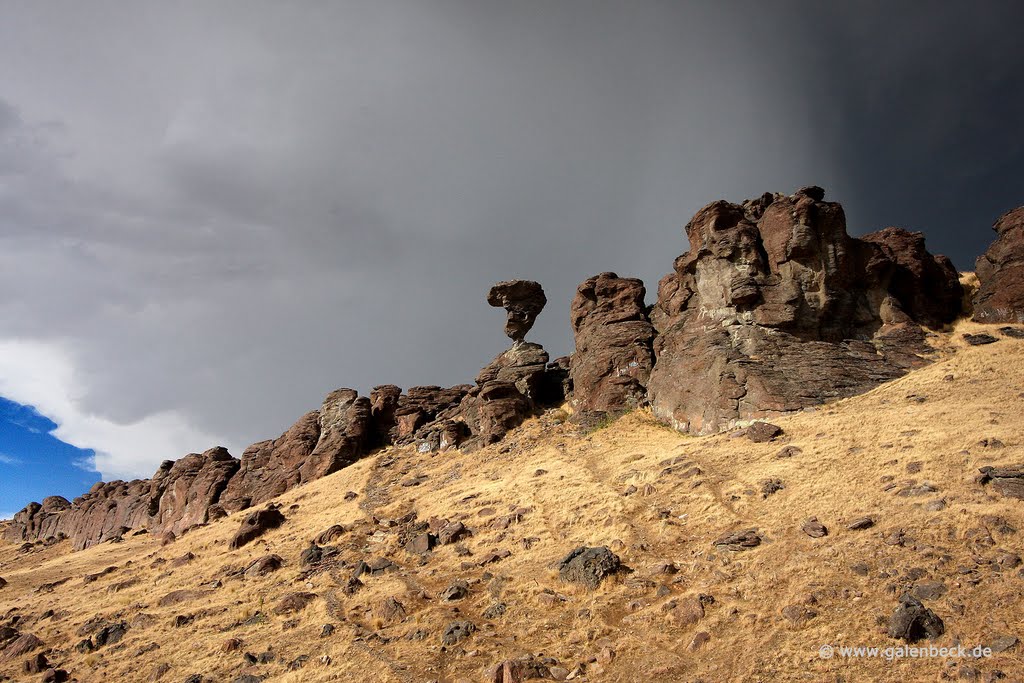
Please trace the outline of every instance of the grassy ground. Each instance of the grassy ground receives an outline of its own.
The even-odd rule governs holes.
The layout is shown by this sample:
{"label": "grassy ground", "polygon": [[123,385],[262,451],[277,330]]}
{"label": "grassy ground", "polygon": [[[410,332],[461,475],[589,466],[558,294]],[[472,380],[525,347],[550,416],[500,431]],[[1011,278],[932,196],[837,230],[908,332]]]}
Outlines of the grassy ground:
{"label": "grassy ground", "polygon": [[[482,681],[488,665],[523,654],[550,656],[571,672],[584,663],[583,681],[913,681],[990,675],[995,669],[1018,681],[1024,671],[1024,644],[979,660],[820,657],[821,645],[896,646],[883,627],[903,590],[916,586],[942,594],[925,601],[946,623],[937,645],[986,645],[1008,635],[1024,637],[1020,567],[999,566],[1006,553],[1024,553],[1024,502],[999,498],[973,481],[980,465],[1024,462],[1024,341],[1005,339],[985,347],[968,347],[959,336],[983,327],[963,322],[954,335],[935,338],[937,363],[861,396],[776,421],[786,433],[775,443],[759,444],[728,435],[695,438],[674,433],[640,410],[586,435],[548,415],[526,423],[502,443],[471,454],[390,449],[280,498],[287,523],[238,551],[227,549],[241,514],[193,531],[165,548],[146,535],[72,554],[67,543],[26,553],[0,545],[0,623],[18,616],[17,629],[37,635],[55,652],[50,658],[83,682],[147,680],[162,664],[170,667],[160,680],[181,681],[194,672],[224,682],[248,672],[276,681]],[[632,570],[590,591],[559,581],[556,564],[581,544],[609,546]],[[421,558],[402,549],[409,524],[395,522],[412,511],[421,519],[461,519],[474,535]],[[346,526],[334,569],[306,575],[298,557],[313,536],[334,524]],[[96,617],[130,624],[123,641],[88,654],[75,651],[84,623]],[[369,557],[389,557],[399,569],[363,579],[364,587],[349,596],[341,589],[355,563]],[[765,543],[747,552],[719,551],[711,543],[725,531],[758,528]],[[264,577],[244,578],[231,573],[267,552],[282,556],[285,567]],[[281,596],[296,591],[316,593],[317,599],[295,614],[272,613]],[[470,620],[477,632],[453,646],[442,646],[442,632],[454,620]],[[447,603],[437,595],[458,578],[470,584],[467,598]],[[812,515],[829,528],[829,536],[813,540],[799,528]],[[160,598],[182,588],[209,592],[163,607]],[[20,681],[22,659],[0,662],[0,673]],[[868,514],[877,521],[871,529],[848,531],[845,523]],[[242,653],[274,653],[269,664],[247,664]],[[713,596],[701,618],[691,607],[697,595]],[[777,478],[785,488],[765,497],[763,482]],[[485,618],[482,613],[497,602],[507,605],[504,614]],[[509,551],[508,557],[479,566],[491,551]],[[108,567],[116,570],[88,584],[82,578]],[[68,582],[42,593],[39,586],[71,577]],[[295,672],[287,666],[304,654],[309,660]],[[238,651],[223,651],[229,638],[242,641]],[[801,449],[790,457],[777,457],[785,445]],[[328,622],[337,628],[331,636],[320,637]],[[983,439],[998,439],[1003,447],[983,446]],[[194,619],[175,628],[178,615]]]}

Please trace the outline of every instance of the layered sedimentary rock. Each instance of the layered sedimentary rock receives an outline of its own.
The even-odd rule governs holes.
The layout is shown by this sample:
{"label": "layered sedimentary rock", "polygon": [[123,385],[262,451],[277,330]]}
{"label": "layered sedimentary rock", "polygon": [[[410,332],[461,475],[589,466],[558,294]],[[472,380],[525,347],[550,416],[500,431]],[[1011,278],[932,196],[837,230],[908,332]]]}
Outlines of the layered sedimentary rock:
{"label": "layered sedimentary rock", "polygon": [[839,203],[825,202],[822,188],[809,187],[791,196],[766,194],[740,205],[718,200],[702,208],[686,226],[691,249],[676,260],[673,273],[662,279],[651,319],[658,333],[653,345],[657,361],[648,382],[648,395],[656,414],[680,429],[700,434],[720,430],[735,423],[800,408],[864,391],[924,363],[927,350],[922,325],[937,326],[956,318],[963,292],[949,260],[927,253],[921,235],[892,228],[858,239],[848,236],[844,213]]}
{"label": "layered sedimentary rock", "polygon": [[620,412],[646,403],[646,385],[654,364],[652,343],[655,333],[648,316],[644,299],[646,291],[641,279],[622,278],[614,273],[603,273],[586,280],[579,286],[571,305],[570,318],[574,334],[576,350],[570,360],[570,375],[573,387],[572,406],[579,411]]}
{"label": "layered sedimentary rock", "polygon": [[998,237],[989,248],[976,262],[976,272],[979,282],[979,288],[974,298],[974,321],[986,323],[1024,323],[1024,207],[1019,207],[1002,215],[993,225]]}

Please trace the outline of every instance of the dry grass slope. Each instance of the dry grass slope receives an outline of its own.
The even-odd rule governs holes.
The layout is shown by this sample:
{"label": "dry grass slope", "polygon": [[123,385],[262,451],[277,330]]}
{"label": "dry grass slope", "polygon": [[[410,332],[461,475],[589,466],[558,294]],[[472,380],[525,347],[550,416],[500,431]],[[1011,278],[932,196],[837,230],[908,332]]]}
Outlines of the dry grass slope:
{"label": "dry grass slope", "polygon": [[[83,682],[148,680],[161,665],[169,666],[161,680],[181,681],[194,672],[225,682],[247,672],[276,681],[481,681],[487,665],[529,652],[557,658],[569,671],[586,663],[584,681],[909,681],[1001,672],[1018,681],[1024,670],[1022,644],[980,661],[933,659],[822,659],[820,645],[897,646],[883,631],[901,591],[915,584],[935,596],[924,601],[946,622],[946,632],[935,644],[991,644],[1001,635],[1023,636],[1020,567],[1000,566],[1000,558],[1023,551],[1024,501],[1000,498],[974,481],[980,465],[1024,462],[1024,341],[1008,339],[983,347],[967,347],[960,335],[982,327],[963,322],[952,336],[935,338],[937,362],[870,393],[776,421],[786,432],[779,442],[759,444],[726,435],[696,438],[679,435],[638,411],[587,435],[547,415],[524,424],[501,443],[472,454],[391,449],[280,498],[287,523],[238,551],[227,550],[240,515],[197,529],[165,548],[146,535],[72,554],[65,543],[28,553],[0,546],[0,615],[59,651],[50,657]],[[298,558],[312,537],[337,522],[349,530],[335,542],[348,566],[368,557],[389,557],[399,569],[361,578],[365,586],[349,596],[342,589],[351,569],[305,573]],[[555,567],[564,555],[578,545],[608,545],[632,570],[590,592],[560,582]],[[413,510],[420,518],[461,518],[474,535],[421,558],[402,549],[404,525],[372,522],[399,519]],[[88,654],[75,651],[83,624],[96,617],[130,624],[123,640]],[[725,531],[758,528],[766,542],[746,552],[718,551],[711,542]],[[264,577],[244,578],[231,573],[267,552],[284,557],[285,567]],[[284,594],[299,590],[318,597],[299,612],[277,616],[272,608]],[[471,621],[477,632],[452,646],[442,647],[442,632],[454,620]],[[468,597],[446,603],[437,596],[457,578],[469,582]],[[183,588],[209,592],[177,604],[161,606],[160,597]],[[829,528],[829,535],[815,540],[799,529],[812,515]],[[0,662],[0,673],[25,681],[21,660]],[[869,514],[877,521],[871,529],[848,531],[845,523]],[[270,650],[273,661],[248,665],[242,654]],[[692,606],[697,595],[713,596],[701,617]],[[762,484],[777,478],[785,488],[765,497]],[[108,567],[117,570],[87,584],[82,577]],[[484,611],[503,602],[506,612],[485,619]],[[490,552],[506,550],[509,556],[482,564]],[[242,641],[239,651],[221,651],[231,638]],[[776,457],[785,445],[801,449],[790,457]],[[998,439],[1003,448],[982,447],[982,439]],[[298,670],[287,670],[303,654],[309,660]],[[331,636],[320,637],[328,622],[337,628]],[[39,587],[71,578],[49,591]],[[175,628],[179,614],[192,621]]]}

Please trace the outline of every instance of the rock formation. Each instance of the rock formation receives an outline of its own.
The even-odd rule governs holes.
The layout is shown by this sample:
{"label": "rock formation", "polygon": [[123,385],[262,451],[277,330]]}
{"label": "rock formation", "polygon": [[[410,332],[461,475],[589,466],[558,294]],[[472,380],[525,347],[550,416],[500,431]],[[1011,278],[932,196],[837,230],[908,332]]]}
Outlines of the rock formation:
{"label": "rock formation", "polygon": [[549,355],[541,345],[524,341],[525,335],[547,302],[540,283],[518,280],[496,283],[488,293],[488,302],[493,306],[504,306],[508,312],[508,321],[505,328],[506,334],[513,339],[513,346],[500,354],[481,370],[476,379],[477,385],[468,392],[460,407],[461,418],[467,424],[475,445],[492,443],[500,439],[511,429],[522,423],[540,404],[561,402],[565,395],[559,390],[563,386],[564,374],[557,364],[549,377],[548,370]]}
{"label": "rock formation", "polygon": [[189,527],[207,522],[211,506],[217,501],[240,464],[224,448],[217,447],[200,454],[191,454],[176,461],[164,461],[150,480],[100,482],[94,485],[88,493],[70,502],[59,496],[46,498],[42,504],[32,503],[15,515],[6,533],[7,540],[19,542],[47,539],[71,538],[76,550],[119,537],[130,529],[144,528],[179,533]]}
{"label": "rock formation", "polygon": [[[171,540],[195,526],[269,500],[298,485],[333,473],[380,447],[414,445],[421,451],[473,448],[495,442],[542,407],[560,405],[569,396],[580,421],[649,404],[657,415],[680,430],[707,433],[864,391],[928,361],[927,330],[951,323],[962,310],[963,291],[950,260],[926,252],[923,235],[891,227],[856,239],[848,236],[842,206],[825,200],[821,187],[804,187],[791,196],[768,193],[740,204],[717,200],[701,209],[685,227],[691,245],[659,285],[656,303],[648,309],[642,281],[604,272],[580,284],[569,311],[577,351],[552,363],[543,347],[524,340],[547,301],[540,283],[522,280],[499,282],[488,291],[487,302],[508,312],[505,330],[514,343],[479,372],[474,385],[400,387],[377,385],[366,399],[350,388],[330,393],[319,409],[305,414],[281,436],[249,446],[238,461],[220,447],[162,464],[151,480],[101,482],[72,502],[56,496],[29,505],[0,529],[7,541],[52,542],[71,537],[75,549],[115,539],[132,529],[146,529]],[[994,225],[999,238],[977,264],[981,285],[975,301],[975,319],[988,322],[1021,321],[1024,314],[1024,206],[1002,216]],[[1008,488],[1020,479],[993,473],[994,488]],[[1020,332],[1007,326],[1002,333],[1013,337]],[[753,439],[763,428],[755,425],[748,433]]]}
{"label": "rock formation", "polygon": [[505,308],[507,312],[507,321],[505,327],[506,335],[517,342],[522,341],[527,333],[532,327],[537,317],[547,303],[546,297],[540,284],[534,281],[520,280],[498,282],[492,286],[487,296],[488,303],[492,306]]}
{"label": "rock formation", "polygon": [[974,298],[974,321],[986,323],[1024,323],[1024,207],[1019,207],[1002,215],[993,225],[998,237],[985,253],[976,261],[976,272],[980,286]]}
{"label": "rock formation", "polygon": [[892,228],[858,239],[849,237],[841,205],[823,201],[824,190],[809,186],[790,196],[766,194],[740,205],[718,200],[702,208],[686,226],[691,249],[676,260],[674,272],[662,279],[651,319],[658,333],[653,346],[657,360],[647,386],[655,413],[680,430],[705,434],[763,416],[793,410],[861,392],[925,362],[922,356],[927,350],[922,325],[938,326],[956,318],[962,295],[956,272],[946,258],[929,255],[920,235]]}
{"label": "rock formation", "polygon": [[570,375],[573,387],[572,406],[579,411],[620,412],[646,403],[646,385],[654,364],[652,342],[655,335],[644,301],[645,287],[639,279],[621,278],[614,273],[603,273],[585,280],[579,287],[571,305],[570,318],[575,339],[576,350],[570,361]]}

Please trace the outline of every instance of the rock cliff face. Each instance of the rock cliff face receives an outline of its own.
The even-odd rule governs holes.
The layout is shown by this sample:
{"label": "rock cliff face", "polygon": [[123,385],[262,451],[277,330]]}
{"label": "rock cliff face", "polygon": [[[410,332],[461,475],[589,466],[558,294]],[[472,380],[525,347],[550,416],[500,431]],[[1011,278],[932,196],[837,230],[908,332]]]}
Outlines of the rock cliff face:
{"label": "rock cliff face", "polygon": [[46,539],[71,538],[75,549],[118,538],[131,529],[148,529],[178,533],[192,526],[208,521],[211,506],[217,503],[228,482],[239,467],[239,461],[231,457],[225,449],[217,447],[200,454],[191,454],[176,461],[165,461],[151,479],[128,482],[118,481],[96,483],[87,494],[70,502],[59,496],[46,498],[41,505],[32,503],[16,515],[7,530],[6,540],[18,542]]}
{"label": "rock cliff face", "polygon": [[574,388],[572,405],[577,411],[620,412],[646,403],[646,388],[654,363],[652,343],[655,333],[648,316],[644,299],[646,291],[642,281],[632,278],[621,278],[614,273],[604,273],[587,279],[579,287],[571,305],[570,318],[574,334],[576,350],[570,361],[570,375]]}
{"label": "rock cliff face", "polygon": [[974,300],[974,321],[986,323],[1024,323],[1024,207],[1018,207],[1001,216],[993,225],[998,237],[985,253],[976,260],[976,271],[980,285]]}
{"label": "rock cliff face", "polygon": [[841,205],[825,201],[822,188],[809,187],[789,196],[768,194],[740,205],[718,200],[701,209],[686,227],[691,249],[676,260],[674,272],[662,279],[651,318],[658,334],[653,345],[657,359],[647,387],[655,413],[679,429],[696,433],[716,432],[735,423],[813,405],[866,390],[923,362],[927,349],[921,325],[938,326],[957,317],[962,295],[956,271],[947,259],[928,254],[921,235],[892,228],[858,239],[849,237]]}

